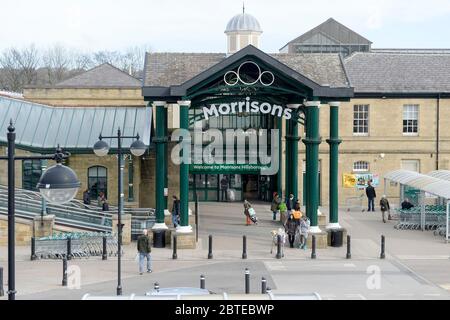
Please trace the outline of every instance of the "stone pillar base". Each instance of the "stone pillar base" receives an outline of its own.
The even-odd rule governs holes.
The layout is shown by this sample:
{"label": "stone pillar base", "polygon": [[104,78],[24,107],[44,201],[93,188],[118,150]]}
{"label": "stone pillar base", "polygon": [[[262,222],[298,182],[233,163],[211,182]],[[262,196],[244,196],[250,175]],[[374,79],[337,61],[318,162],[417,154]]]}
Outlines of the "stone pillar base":
{"label": "stone pillar base", "polygon": [[338,229],[326,229],[327,237],[327,245],[330,246],[331,246],[331,231],[334,230],[339,230],[343,231],[343,244],[346,244],[347,242],[347,230],[344,228],[340,228]]}
{"label": "stone pillar base", "polygon": [[327,237],[328,239],[328,233],[323,231],[322,232],[314,233],[310,233],[308,234],[307,245],[309,249],[312,247],[312,235],[314,235],[316,239],[316,249],[326,249],[328,246],[328,242]]}
{"label": "stone pillar base", "polygon": [[[195,249],[196,247],[196,238],[195,231],[194,231],[190,233],[184,233],[174,232],[171,236],[176,235],[177,239],[177,249]],[[171,241],[171,248],[173,248],[173,241]]]}
{"label": "stone pillar base", "polygon": [[53,229],[55,220],[55,216],[53,215],[44,215],[42,218],[39,214],[39,216],[35,216],[33,219],[33,236],[36,238],[47,237],[52,235],[53,233]]}
{"label": "stone pillar base", "polygon": [[[122,214],[121,217],[121,221],[124,226],[123,225],[122,234],[122,244],[126,245],[131,243],[131,214]],[[117,234],[118,228],[117,229],[118,224],[118,214],[113,214],[112,217],[112,232]]]}

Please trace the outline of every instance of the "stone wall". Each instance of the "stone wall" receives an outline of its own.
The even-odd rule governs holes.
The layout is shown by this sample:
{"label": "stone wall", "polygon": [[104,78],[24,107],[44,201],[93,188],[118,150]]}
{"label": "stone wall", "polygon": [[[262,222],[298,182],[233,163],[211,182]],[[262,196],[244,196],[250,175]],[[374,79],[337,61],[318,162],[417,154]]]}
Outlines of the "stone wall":
{"label": "stone wall", "polygon": [[[27,245],[31,243],[31,238],[33,235],[33,222],[31,221],[15,217],[16,222],[15,227],[15,233],[16,245]],[[0,245],[7,245],[8,241],[8,217],[5,215],[0,215]]]}

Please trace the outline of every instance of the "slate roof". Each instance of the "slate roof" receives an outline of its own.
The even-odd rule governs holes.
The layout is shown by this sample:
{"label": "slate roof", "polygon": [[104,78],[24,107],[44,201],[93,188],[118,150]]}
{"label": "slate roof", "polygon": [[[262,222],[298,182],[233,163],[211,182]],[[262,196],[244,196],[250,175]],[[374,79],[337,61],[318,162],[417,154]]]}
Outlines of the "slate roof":
{"label": "slate roof", "polygon": [[428,54],[424,53],[420,54],[406,53],[366,53],[358,52],[346,58],[344,62],[351,84],[354,88],[355,93],[446,93],[450,92],[450,54]]}
{"label": "slate roof", "polygon": [[[151,107],[119,107],[115,106],[101,107],[55,107],[12,98],[0,97],[0,143],[6,143],[6,132],[11,118],[16,129],[16,144],[23,149],[39,152],[49,151],[53,152],[58,143],[64,149],[87,153],[92,153],[92,146],[98,139],[100,133],[106,136],[115,135],[118,128],[120,127],[124,135],[135,135],[139,133],[142,141],[149,147],[150,141],[152,114]],[[117,148],[117,140],[105,139],[112,148]],[[123,139],[123,146],[128,149],[133,139]]]}
{"label": "slate roof", "polygon": [[83,73],[58,83],[54,86],[61,88],[137,88],[141,87],[141,81],[137,79],[108,63],[104,63],[89,70]]}
{"label": "slate roof", "polygon": [[322,34],[331,39],[335,42],[339,44],[370,45],[372,42],[332,18],[330,18],[324,22],[316,27],[310,30],[296,38],[286,44],[283,48],[290,44],[300,44],[306,41],[315,35]]}
{"label": "slate roof", "polygon": [[[146,58],[144,74],[144,86],[157,86],[166,87],[181,84],[227,58],[225,53],[147,53]],[[340,55],[331,53],[329,54],[270,54],[272,57],[308,78],[321,85],[325,85],[333,87],[348,87],[348,82]]]}

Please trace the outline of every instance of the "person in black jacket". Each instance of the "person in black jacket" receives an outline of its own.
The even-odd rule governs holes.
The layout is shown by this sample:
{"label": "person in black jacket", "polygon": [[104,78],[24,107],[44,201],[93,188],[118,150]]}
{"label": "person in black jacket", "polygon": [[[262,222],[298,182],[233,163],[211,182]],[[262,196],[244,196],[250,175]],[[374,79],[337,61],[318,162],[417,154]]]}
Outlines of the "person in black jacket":
{"label": "person in black jacket", "polygon": [[368,199],[368,211],[370,211],[374,212],[374,199],[376,198],[376,194],[375,189],[372,185],[372,181],[370,181],[369,180],[368,185],[366,188],[366,195]]}

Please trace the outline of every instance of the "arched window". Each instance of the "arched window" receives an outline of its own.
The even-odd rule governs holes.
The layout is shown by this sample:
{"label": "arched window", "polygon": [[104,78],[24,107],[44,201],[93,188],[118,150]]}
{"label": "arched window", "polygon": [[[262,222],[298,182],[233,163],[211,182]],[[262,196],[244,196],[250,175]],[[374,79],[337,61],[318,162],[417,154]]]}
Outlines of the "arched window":
{"label": "arched window", "polygon": [[358,162],[354,162],[353,167],[353,171],[356,172],[368,172],[369,170],[369,163],[365,161],[356,161]]}
{"label": "arched window", "polygon": [[88,169],[88,187],[90,191],[90,198],[94,200],[98,198],[100,192],[103,192],[107,198],[107,168],[102,166],[93,166]]}

